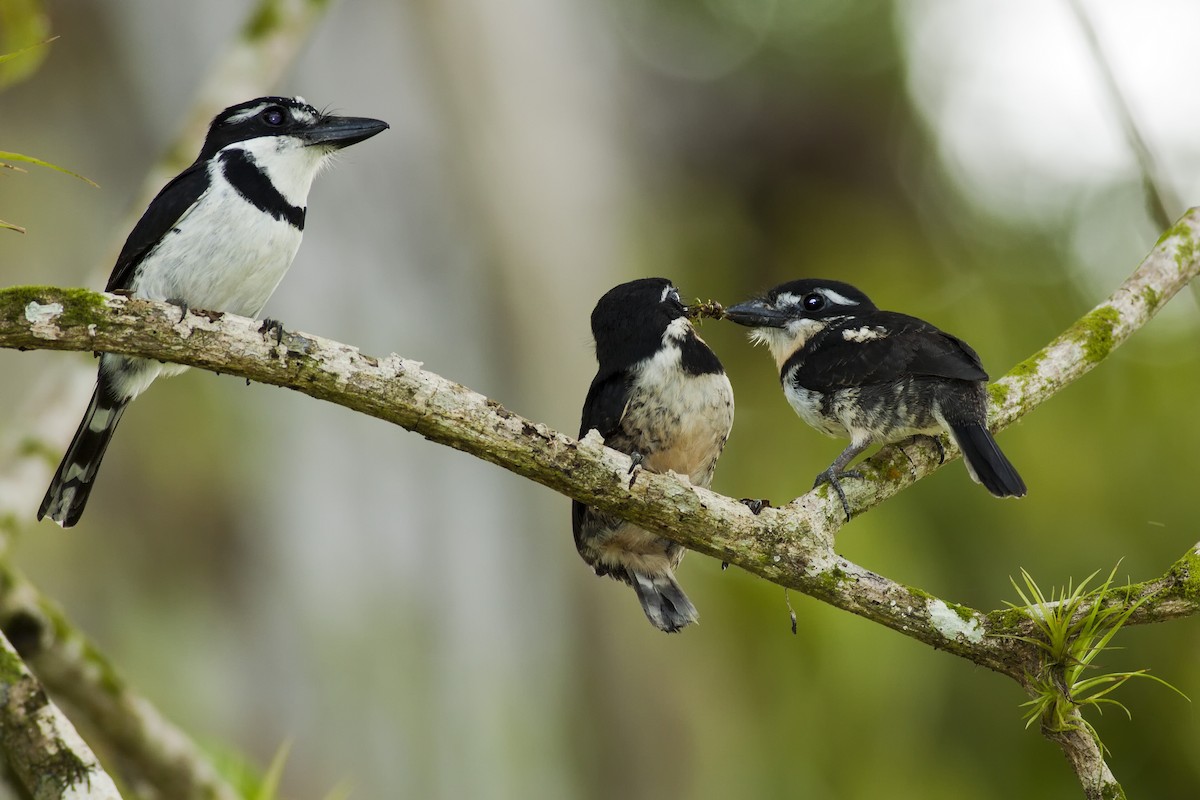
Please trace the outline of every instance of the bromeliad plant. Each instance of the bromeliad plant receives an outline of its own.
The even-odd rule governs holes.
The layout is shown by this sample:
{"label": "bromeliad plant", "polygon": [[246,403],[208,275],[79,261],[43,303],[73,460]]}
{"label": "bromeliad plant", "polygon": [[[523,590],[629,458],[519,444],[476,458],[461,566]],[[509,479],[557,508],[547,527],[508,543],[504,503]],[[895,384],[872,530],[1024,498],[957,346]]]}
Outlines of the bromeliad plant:
{"label": "bromeliad plant", "polygon": [[1070,580],[1067,586],[1047,596],[1026,570],[1020,570],[1025,588],[1010,578],[1022,604],[1008,603],[1011,608],[1029,613],[1037,635],[1010,637],[1030,644],[1042,654],[1038,670],[1028,675],[1027,686],[1034,698],[1024,704],[1027,729],[1037,720],[1047,731],[1060,732],[1083,729],[1105,750],[1096,730],[1080,713],[1090,705],[1102,713],[1105,705],[1115,706],[1133,718],[1128,708],[1110,695],[1133,677],[1148,678],[1174,691],[1190,701],[1179,689],[1145,670],[1091,674],[1096,658],[1109,647],[1111,641],[1130,616],[1149,596],[1127,606],[1107,602],[1117,591],[1112,586],[1116,571],[1116,566],[1099,587],[1089,592],[1088,585],[1099,571],[1094,572],[1076,586]]}

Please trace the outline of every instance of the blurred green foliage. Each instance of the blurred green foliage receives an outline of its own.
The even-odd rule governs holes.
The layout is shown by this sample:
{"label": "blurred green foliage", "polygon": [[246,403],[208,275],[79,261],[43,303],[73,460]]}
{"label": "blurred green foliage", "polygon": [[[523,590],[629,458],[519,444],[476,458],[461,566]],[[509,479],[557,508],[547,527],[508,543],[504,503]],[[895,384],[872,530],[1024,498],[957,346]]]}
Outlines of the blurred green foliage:
{"label": "blurred green foliage", "polygon": [[[30,0],[0,0],[0,91],[12,83],[26,79],[40,67],[48,52],[45,46],[54,39],[47,38],[49,27],[48,17],[41,11],[40,4]],[[86,177],[38,158],[17,153],[0,151],[0,169],[22,170],[13,163],[24,163],[51,169],[77,178],[95,187],[95,183]],[[0,219],[0,228],[24,233],[24,228]]]}
{"label": "blurred green foliage", "polygon": [[49,18],[43,9],[43,4],[37,0],[0,0],[0,54],[5,54],[0,60],[0,91],[12,84],[26,79],[36,71],[47,56],[47,50],[38,46],[49,38],[50,26]]}

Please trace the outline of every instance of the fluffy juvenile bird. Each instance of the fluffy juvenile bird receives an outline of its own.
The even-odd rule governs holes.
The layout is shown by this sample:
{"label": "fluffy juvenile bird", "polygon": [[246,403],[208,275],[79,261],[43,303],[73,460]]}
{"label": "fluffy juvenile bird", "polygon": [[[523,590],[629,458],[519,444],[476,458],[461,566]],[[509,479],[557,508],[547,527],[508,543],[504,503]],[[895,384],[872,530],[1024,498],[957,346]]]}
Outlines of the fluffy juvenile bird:
{"label": "fluffy juvenile bird", "polygon": [[[732,388],[717,357],[693,329],[677,290],[664,278],[646,278],[616,286],[602,297],[592,313],[591,322],[599,368],[584,402],[580,437],[595,428],[604,439],[606,445],[633,456],[635,463],[655,472],[673,471],[707,488],[732,426],[734,409]],[[650,623],[664,632],[674,632],[697,620],[697,612],[673,575],[685,552],[682,546],[606,513],[574,501],[571,514],[577,551],[599,576],[608,575],[632,586]]]}
{"label": "fluffy juvenile bird", "polygon": [[1027,488],[986,427],[988,377],[977,354],[965,342],[920,319],[900,313],[879,310],[865,294],[849,284],[825,279],[802,279],[779,285],[760,298],[725,309],[727,319],[753,328],[751,341],[767,345],[777,364],[785,396],[800,418],[826,435],[850,438],[850,444],[813,484],[830,483],[839,496],[848,521],[851,513],[839,478],[862,476],[845,468],[860,453],[875,443],[892,443],[911,436],[928,436],[944,428],[961,450],[970,476],[997,497],[1024,496]]}
{"label": "fluffy juvenile bird", "polygon": [[[176,303],[182,306],[257,316],[291,264],[300,243],[305,222],[307,198],[313,178],[337,150],[372,137],[389,126],[380,120],[325,115],[299,97],[262,97],[227,108],[213,119],[197,160],[161,189],[130,233],[104,290]],[[128,403],[159,377],[182,373],[183,366],[105,353],[100,359],[97,384],[89,406],[39,508],[38,519],[48,516],[66,528],[75,524],[82,514],[103,455]]]}

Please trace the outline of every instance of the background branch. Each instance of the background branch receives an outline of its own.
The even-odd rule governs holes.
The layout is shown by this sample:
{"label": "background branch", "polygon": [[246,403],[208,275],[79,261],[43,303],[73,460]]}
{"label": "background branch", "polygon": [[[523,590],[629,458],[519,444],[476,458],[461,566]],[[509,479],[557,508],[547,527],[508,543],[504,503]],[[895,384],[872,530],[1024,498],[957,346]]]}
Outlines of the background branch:
{"label": "background branch", "polygon": [[28,670],[7,638],[0,633],[0,747],[7,756],[7,762],[29,796],[38,800],[120,800],[120,795],[111,779],[100,765],[94,754],[60,710],[51,702],[38,679]]}
{"label": "background branch", "polygon": [[1155,159],[1114,73],[1110,60],[1106,56],[1095,27],[1081,0],[1070,0],[1069,4],[1079,25],[1090,53],[1103,82],[1106,91],[1140,171],[1149,214],[1156,227],[1162,229],[1169,226],[1173,215],[1182,205],[1161,179]]}
{"label": "background branch", "polygon": [[114,756],[127,786],[148,785],[154,788],[154,796],[166,798],[220,800],[236,800],[241,796],[217,772],[207,755],[131,687],[91,641],[69,622],[61,610],[41,594],[33,584],[11,566],[0,559],[0,630],[11,639],[17,651],[46,687],[80,723],[102,752]]}

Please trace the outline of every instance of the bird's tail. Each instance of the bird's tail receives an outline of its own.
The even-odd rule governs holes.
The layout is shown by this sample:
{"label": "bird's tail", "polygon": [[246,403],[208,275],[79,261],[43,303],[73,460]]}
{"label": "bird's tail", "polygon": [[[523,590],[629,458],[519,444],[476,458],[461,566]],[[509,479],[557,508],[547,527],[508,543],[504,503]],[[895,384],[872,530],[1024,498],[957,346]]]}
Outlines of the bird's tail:
{"label": "bird's tail", "polygon": [[676,632],[689,624],[698,622],[698,613],[670,571],[666,571],[652,574],[627,569],[631,583],[647,617],[654,626],[665,632]]}
{"label": "bird's tail", "polygon": [[116,399],[106,390],[101,380],[94,391],[88,408],[52,480],[38,512],[38,520],[48,516],[65,528],[73,526],[79,519],[86,504],[102,458],[128,403],[128,399]]}
{"label": "bird's tail", "polygon": [[995,497],[1020,497],[1026,495],[1026,485],[1011,463],[1001,451],[992,435],[982,424],[972,423],[950,424],[952,436],[963,454],[964,460],[973,480],[981,484]]}

